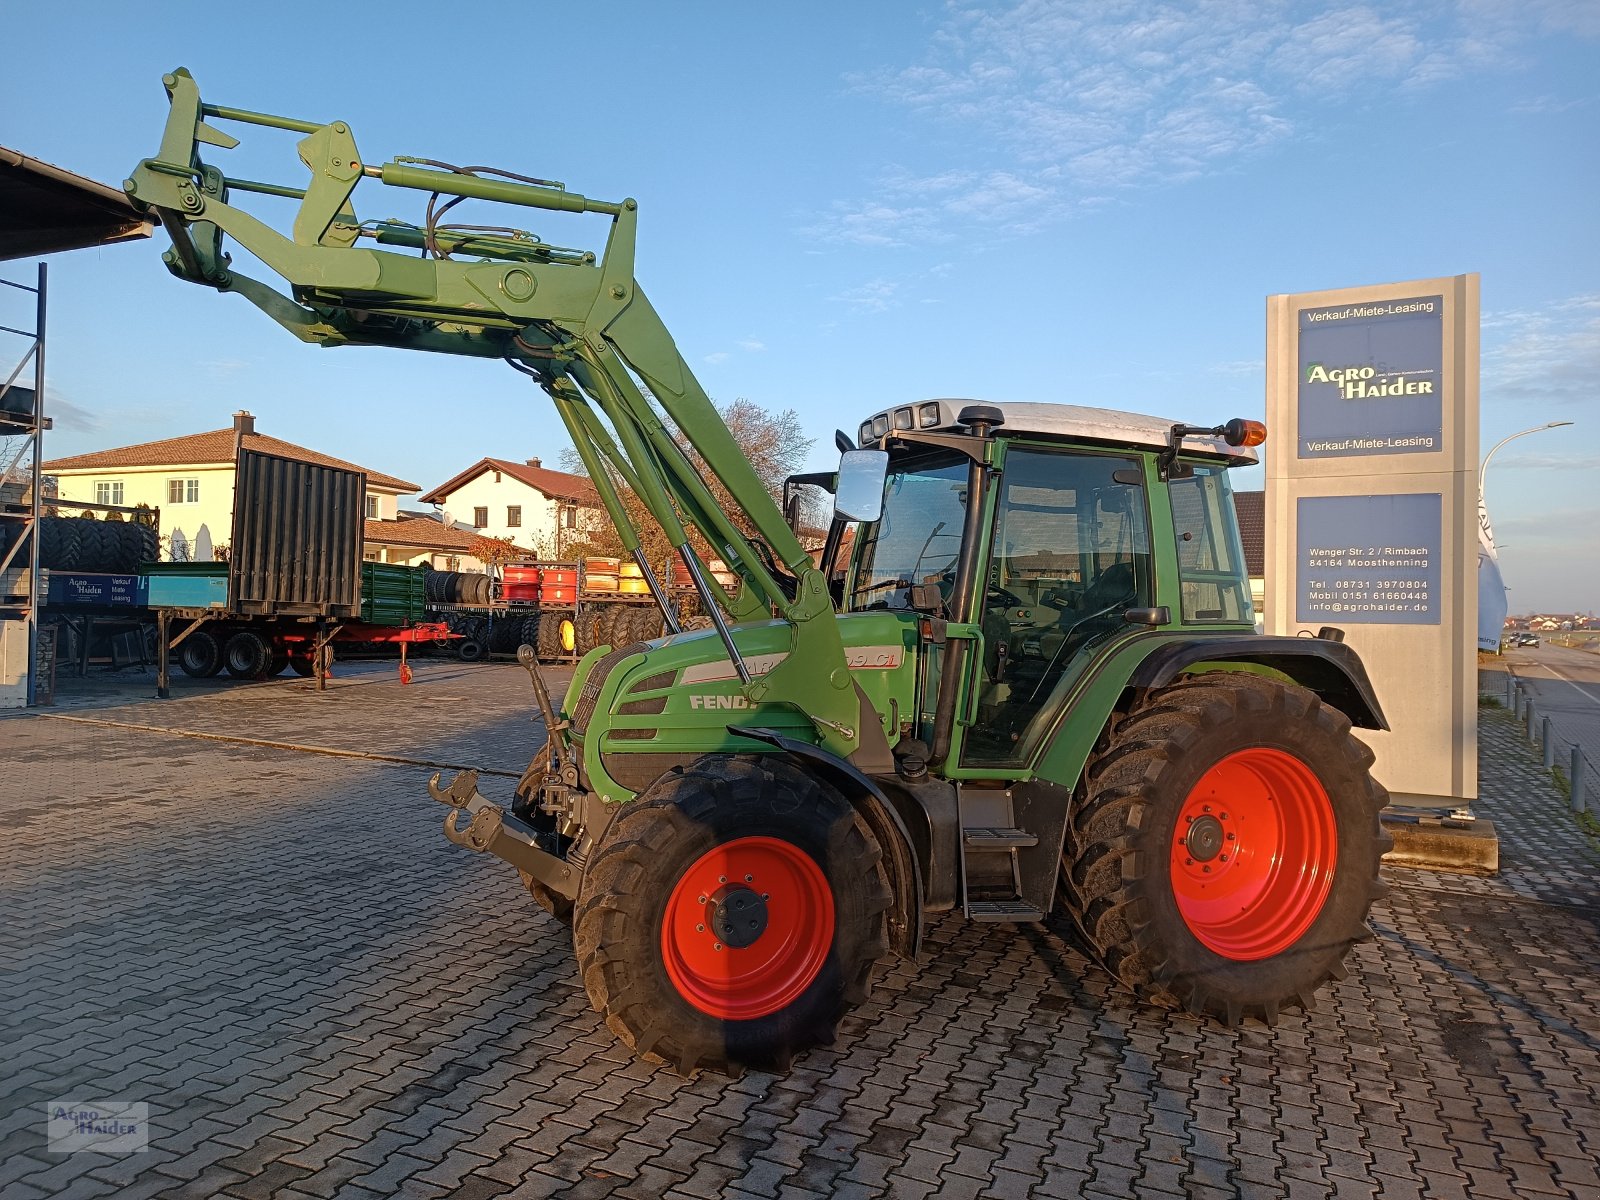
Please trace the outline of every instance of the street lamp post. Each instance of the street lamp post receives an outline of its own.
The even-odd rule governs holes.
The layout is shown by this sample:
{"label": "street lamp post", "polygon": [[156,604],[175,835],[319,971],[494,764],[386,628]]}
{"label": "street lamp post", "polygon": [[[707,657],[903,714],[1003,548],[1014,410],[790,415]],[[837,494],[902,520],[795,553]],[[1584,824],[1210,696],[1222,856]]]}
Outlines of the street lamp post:
{"label": "street lamp post", "polygon": [[[1487,589],[1498,593],[1493,608],[1499,615],[1490,619],[1503,621],[1505,616],[1504,587],[1499,574],[1492,531],[1485,502],[1484,485],[1487,468],[1491,459],[1498,450],[1511,440],[1553,428],[1571,425],[1572,421],[1557,421],[1513,433],[1498,441],[1483,458],[1480,468],[1478,502],[1478,515],[1480,526],[1480,556],[1487,552],[1491,574],[1486,577],[1482,572],[1481,561],[1479,581],[1480,605],[1490,604]],[[1484,633],[1480,614],[1479,645],[1483,645]]]}
{"label": "street lamp post", "polygon": [[1514,433],[1503,438],[1494,445],[1484,457],[1480,468],[1479,489],[1480,506],[1483,502],[1485,474],[1490,461],[1496,452],[1508,442],[1520,437],[1558,427],[1573,425],[1572,421],[1556,421]]}

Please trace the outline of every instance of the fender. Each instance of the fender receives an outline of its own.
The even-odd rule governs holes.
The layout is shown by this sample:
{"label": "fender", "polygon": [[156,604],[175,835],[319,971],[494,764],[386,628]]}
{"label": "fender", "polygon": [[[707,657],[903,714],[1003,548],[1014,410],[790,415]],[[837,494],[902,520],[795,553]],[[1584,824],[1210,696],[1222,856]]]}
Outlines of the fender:
{"label": "fender", "polygon": [[1383,730],[1389,729],[1364,666],[1355,651],[1344,643],[1321,638],[1266,635],[1208,636],[1169,641],[1152,651],[1134,671],[1129,686],[1154,690],[1171,682],[1188,667],[1201,662],[1248,662],[1276,670],[1313,692],[1346,715],[1356,727]]}
{"label": "fender", "polygon": [[[874,780],[847,761],[818,746],[768,730],[729,725],[729,733],[772,746],[823,777],[856,806],[882,843],[885,833],[892,829],[895,844],[883,846],[895,876],[897,904],[903,927],[891,935],[891,944],[904,957],[913,958],[920,952],[923,922],[924,890],[922,872],[910,833],[897,809]],[[869,796],[874,803],[863,807],[861,800]]]}

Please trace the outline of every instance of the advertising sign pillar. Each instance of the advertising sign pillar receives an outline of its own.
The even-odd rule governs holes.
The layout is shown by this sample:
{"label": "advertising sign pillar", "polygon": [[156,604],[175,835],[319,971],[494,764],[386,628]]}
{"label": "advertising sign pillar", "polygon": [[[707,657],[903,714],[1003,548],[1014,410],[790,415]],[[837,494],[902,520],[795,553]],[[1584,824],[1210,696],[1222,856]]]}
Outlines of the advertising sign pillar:
{"label": "advertising sign pillar", "polygon": [[1279,635],[1312,635],[1325,626],[1341,627],[1366,666],[1392,729],[1357,732],[1378,756],[1373,772],[1397,804],[1454,809],[1476,800],[1478,543],[1477,515],[1479,276],[1471,275],[1268,298],[1267,417],[1272,434],[1266,460],[1266,631]]}

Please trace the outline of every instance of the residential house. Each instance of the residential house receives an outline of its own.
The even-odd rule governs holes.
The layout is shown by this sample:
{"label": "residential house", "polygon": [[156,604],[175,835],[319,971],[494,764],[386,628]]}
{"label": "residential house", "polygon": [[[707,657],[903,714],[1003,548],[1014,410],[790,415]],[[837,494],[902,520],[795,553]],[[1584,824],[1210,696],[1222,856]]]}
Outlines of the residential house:
{"label": "residential house", "polygon": [[392,520],[397,517],[399,496],[419,490],[417,484],[257,432],[253,415],[240,410],[229,428],[45,461],[40,469],[57,480],[59,512],[75,516],[74,502],[148,507],[159,510],[164,557],[190,558],[203,529],[213,548],[226,545],[231,539],[236,447],[307,462],[366,473],[365,517],[370,521]]}
{"label": "residential house", "polygon": [[406,565],[426,564],[438,570],[463,571],[483,571],[484,563],[470,552],[478,537],[475,533],[445,525],[437,516],[402,512],[396,520],[366,520],[364,557],[369,561]]}
{"label": "residential house", "polygon": [[505,539],[539,557],[562,559],[565,546],[603,515],[597,492],[586,477],[545,468],[538,457],[519,462],[485,457],[451,479],[420,496],[421,502],[439,506],[444,524],[486,536]]}

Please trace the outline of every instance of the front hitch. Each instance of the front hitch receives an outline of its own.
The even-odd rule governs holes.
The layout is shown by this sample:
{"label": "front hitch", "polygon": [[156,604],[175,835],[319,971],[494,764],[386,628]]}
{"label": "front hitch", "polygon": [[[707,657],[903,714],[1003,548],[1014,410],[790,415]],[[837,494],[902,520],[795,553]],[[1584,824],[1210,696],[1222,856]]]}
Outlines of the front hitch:
{"label": "front hitch", "polygon": [[[428,790],[433,799],[451,807],[443,822],[443,833],[452,843],[478,853],[489,853],[506,861],[552,890],[568,898],[576,898],[580,878],[577,871],[565,862],[541,848],[533,828],[486,799],[477,791],[478,771],[468,770],[460,773],[446,786],[440,787],[440,774],[435,773],[428,782]],[[463,813],[470,815],[470,823],[464,827],[458,825],[458,816]]]}

